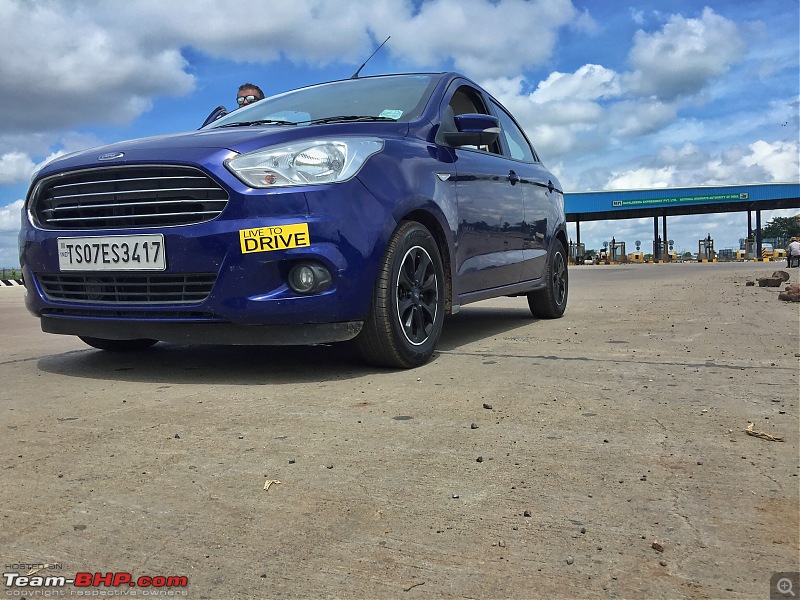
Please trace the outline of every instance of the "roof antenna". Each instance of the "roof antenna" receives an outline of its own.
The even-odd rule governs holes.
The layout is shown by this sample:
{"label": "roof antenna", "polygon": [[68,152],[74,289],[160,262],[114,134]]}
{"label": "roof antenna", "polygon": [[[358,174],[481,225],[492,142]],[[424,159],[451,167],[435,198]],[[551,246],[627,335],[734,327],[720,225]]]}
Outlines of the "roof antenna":
{"label": "roof antenna", "polygon": [[358,69],[351,77],[351,79],[357,79],[360,72],[371,58],[377,53],[390,38],[392,36],[388,36],[384,42],[372,53],[369,57]]}

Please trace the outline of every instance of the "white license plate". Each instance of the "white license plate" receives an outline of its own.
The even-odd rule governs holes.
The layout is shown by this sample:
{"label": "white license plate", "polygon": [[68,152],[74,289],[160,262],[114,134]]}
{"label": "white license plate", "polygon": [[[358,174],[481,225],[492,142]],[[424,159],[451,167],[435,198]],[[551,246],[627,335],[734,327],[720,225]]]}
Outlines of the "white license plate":
{"label": "white license plate", "polygon": [[148,234],[146,235],[131,235],[84,237],[58,238],[58,246],[59,266],[62,271],[115,271],[166,270],[164,239],[162,234]]}

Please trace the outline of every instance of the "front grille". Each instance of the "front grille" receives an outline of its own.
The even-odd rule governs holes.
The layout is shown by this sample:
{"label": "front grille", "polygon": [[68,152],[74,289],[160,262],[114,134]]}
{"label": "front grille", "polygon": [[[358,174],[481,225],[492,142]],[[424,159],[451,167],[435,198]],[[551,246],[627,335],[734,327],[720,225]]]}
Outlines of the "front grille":
{"label": "front grille", "polygon": [[114,305],[196,304],[206,300],[216,280],[216,274],[204,274],[88,275],[40,274],[36,276],[45,295],[49,300]]}
{"label": "front grille", "polygon": [[87,230],[181,225],[204,222],[217,217],[227,205],[228,195],[214,180],[198,169],[180,166],[122,166],[72,172],[47,179],[37,188],[31,205],[33,214],[39,227],[52,230],[81,229]]}

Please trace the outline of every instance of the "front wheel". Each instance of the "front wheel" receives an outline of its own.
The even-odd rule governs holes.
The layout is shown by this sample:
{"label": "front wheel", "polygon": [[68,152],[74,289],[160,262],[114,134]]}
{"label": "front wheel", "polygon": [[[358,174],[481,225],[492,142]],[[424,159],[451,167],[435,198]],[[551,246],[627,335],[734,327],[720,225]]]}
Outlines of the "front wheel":
{"label": "front wheel", "polygon": [[371,308],[361,333],[355,340],[363,359],[372,364],[400,368],[410,368],[422,365],[430,358],[440,337],[444,318],[444,276],[441,258],[435,240],[427,229],[418,222],[410,221],[401,224],[391,237],[382,259],[373,293]]}
{"label": "front wheel", "polygon": [[546,269],[546,286],[542,289],[527,294],[528,303],[533,316],[539,318],[553,319],[562,317],[566,308],[568,295],[568,279],[567,262],[563,243],[559,240],[554,240],[549,251]]}
{"label": "front wheel", "polygon": [[143,339],[118,340],[114,339],[107,339],[84,336],[79,336],[82,341],[92,347],[103,350],[115,352],[123,352],[138,351],[146,349],[157,343],[157,340],[143,338]]}

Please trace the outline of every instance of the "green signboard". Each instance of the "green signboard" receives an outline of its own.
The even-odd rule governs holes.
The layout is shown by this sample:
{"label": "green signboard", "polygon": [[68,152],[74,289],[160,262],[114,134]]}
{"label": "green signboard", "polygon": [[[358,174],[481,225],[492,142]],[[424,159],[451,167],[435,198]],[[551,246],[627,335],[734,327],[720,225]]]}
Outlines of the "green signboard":
{"label": "green signboard", "polygon": [[749,199],[749,193],[735,193],[731,194],[725,194],[668,198],[639,199],[623,200],[612,200],[612,207],[635,207],[653,205],[697,203],[701,203],[736,200],[745,200]]}

